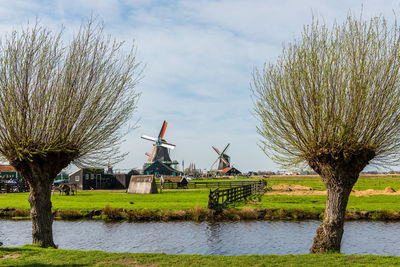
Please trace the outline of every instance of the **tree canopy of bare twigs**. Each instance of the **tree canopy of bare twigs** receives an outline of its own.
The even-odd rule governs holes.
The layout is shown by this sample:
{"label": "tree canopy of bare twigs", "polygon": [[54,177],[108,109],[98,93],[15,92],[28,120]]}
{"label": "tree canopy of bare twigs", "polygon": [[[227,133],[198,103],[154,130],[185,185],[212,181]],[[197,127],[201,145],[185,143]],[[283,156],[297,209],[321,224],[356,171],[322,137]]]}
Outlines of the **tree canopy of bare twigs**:
{"label": "tree canopy of bare twigs", "polygon": [[254,71],[252,89],[255,102],[255,113],[260,123],[257,129],[262,138],[261,147],[273,160],[286,167],[307,164],[320,174],[328,190],[327,204],[324,222],[317,232],[311,252],[325,252],[331,250],[339,250],[343,229],[343,220],[349,194],[360,173],[368,163],[391,165],[399,161],[400,142],[400,42],[397,22],[390,27],[384,17],[375,17],[368,21],[349,15],[343,24],[336,23],[330,28],[313,18],[313,24],[305,26],[300,39],[288,44],[282,51],[275,64],[265,65],[263,69]]}
{"label": "tree canopy of bare twigs", "polygon": [[256,98],[255,112],[261,123],[257,130],[264,139],[261,141],[266,155],[272,153],[275,161],[285,166],[292,166],[301,163],[307,163],[310,156],[322,150],[331,151],[343,150],[347,153],[353,153],[361,146],[371,149],[375,154],[374,163],[394,163],[399,161],[400,143],[400,89],[399,71],[400,67],[399,34],[396,24],[390,30],[384,18],[378,17],[368,22],[357,20],[349,17],[343,25],[336,24],[330,29],[316,21],[305,27],[301,40],[288,44],[275,64],[265,66],[263,70],[254,72],[254,91]]}
{"label": "tree canopy of bare twigs", "polygon": [[119,148],[124,133],[121,129],[126,125],[136,108],[139,95],[135,88],[141,76],[141,70],[137,62],[134,44],[129,51],[123,51],[123,43],[114,40],[103,33],[103,23],[91,19],[83,25],[68,43],[63,42],[63,31],[54,33],[37,23],[33,26],[29,26],[4,37],[0,45],[0,154],[12,164],[30,184],[31,191],[29,199],[32,208],[31,213],[33,224],[33,242],[45,246],[54,246],[51,233],[51,219],[50,185],[58,172],[72,162],[78,165],[100,165],[119,160],[121,156]]}
{"label": "tree canopy of bare twigs", "polygon": [[138,80],[138,65],[135,61],[135,52],[133,46],[130,52],[124,55],[121,50],[122,44],[104,36],[102,24],[91,21],[82,27],[68,45],[62,45],[62,33],[54,34],[45,28],[38,25],[13,33],[2,40],[0,51],[0,153],[11,161],[31,160],[34,155],[46,156],[49,152],[67,151],[74,154],[73,161],[77,164],[103,163],[120,155],[116,150],[121,140],[120,126],[124,126],[137,106],[138,93],[133,90]]}

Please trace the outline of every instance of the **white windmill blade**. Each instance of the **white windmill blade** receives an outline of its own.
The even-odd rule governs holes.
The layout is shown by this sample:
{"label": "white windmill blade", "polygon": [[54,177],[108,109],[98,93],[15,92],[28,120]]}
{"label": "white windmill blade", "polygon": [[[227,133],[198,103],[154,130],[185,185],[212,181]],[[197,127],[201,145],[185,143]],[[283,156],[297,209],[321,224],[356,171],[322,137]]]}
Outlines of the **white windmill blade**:
{"label": "white windmill blade", "polygon": [[229,164],[224,157],[220,157],[220,158],[225,164],[229,165]]}
{"label": "white windmill blade", "polygon": [[176,145],[165,142],[163,142],[159,145],[161,146],[169,149],[173,149],[177,146]]}
{"label": "white windmill blade", "polygon": [[144,139],[152,141],[157,142],[158,139],[156,138],[145,135],[142,135],[141,138]]}

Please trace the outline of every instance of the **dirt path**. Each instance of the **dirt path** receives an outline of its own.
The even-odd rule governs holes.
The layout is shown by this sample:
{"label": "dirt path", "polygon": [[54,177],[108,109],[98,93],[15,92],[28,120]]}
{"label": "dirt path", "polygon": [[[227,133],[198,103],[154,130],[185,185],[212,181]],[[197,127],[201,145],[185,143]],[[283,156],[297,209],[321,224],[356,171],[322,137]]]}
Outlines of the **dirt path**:
{"label": "dirt path", "polygon": [[[280,185],[274,185],[270,187],[273,191],[269,191],[265,194],[272,195],[326,195],[326,190],[322,191],[314,190],[310,187],[298,185],[278,184]],[[360,190],[352,190],[351,195],[359,197],[361,196],[378,195],[400,195],[400,190],[396,192],[392,187],[388,187],[383,190],[376,190],[370,189],[364,190],[358,191]]]}

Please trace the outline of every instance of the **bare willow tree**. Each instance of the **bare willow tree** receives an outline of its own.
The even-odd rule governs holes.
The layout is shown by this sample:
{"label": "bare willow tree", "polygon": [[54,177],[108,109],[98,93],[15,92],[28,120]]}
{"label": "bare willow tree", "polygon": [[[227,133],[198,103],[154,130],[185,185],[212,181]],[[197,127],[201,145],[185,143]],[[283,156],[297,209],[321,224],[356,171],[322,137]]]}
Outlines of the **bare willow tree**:
{"label": "bare willow tree", "polygon": [[307,164],[320,175],[327,189],[327,197],[323,223],[317,230],[310,253],[324,253],[330,251],[340,251],[345,213],[349,195],[361,172],[368,164],[392,164],[399,160],[400,144],[400,43],[397,22],[391,29],[384,17],[377,17],[368,21],[349,15],[343,24],[334,24],[329,30],[326,25],[322,25],[315,19],[311,25],[305,26],[300,40],[287,44],[275,64],[265,65],[263,70],[254,70],[252,87],[255,103],[255,113],[260,122],[257,132],[263,137],[260,144],[266,154],[271,156],[276,162],[286,166],[297,166]]}
{"label": "bare willow tree", "polygon": [[123,134],[122,129],[137,106],[138,94],[135,90],[140,74],[133,44],[128,53],[123,53],[123,43],[117,42],[103,33],[103,23],[92,19],[83,25],[67,44],[62,43],[62,31],[54,33],[38,24],[13,33],[4,37],[0,46],[0,153],[26,179],[30,186],[29,202],[31,206],[32,232],[33,243],[46,247],[55,247],[52,234],[51,185],[57,174],[71,163],[82,165],[104,164],[113,159],[119,161],[121,154],[119,148]]}

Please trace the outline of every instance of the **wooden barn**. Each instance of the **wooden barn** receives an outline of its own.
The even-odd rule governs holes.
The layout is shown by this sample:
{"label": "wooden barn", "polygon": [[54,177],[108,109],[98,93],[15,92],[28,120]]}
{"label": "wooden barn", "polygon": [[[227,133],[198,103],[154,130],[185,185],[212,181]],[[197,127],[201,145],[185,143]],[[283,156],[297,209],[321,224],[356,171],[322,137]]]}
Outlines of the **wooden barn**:
{"label": "wooden barn", "polygon": [[143,174],[146,175],[167,175],[174,176],[181,175],[181,172],[167,165],[156,159],[153,163],[149,165],[143,170]]}
{"label": "wooden barn", "polygon": [[241,173],[240,171],[233,167],[228,167],[222,170],[221,171],[221,175],[227,176],[231,176],[240,175]]}
{"label": "wooden barn", "polygon": [[115,180],[114,175],[110,174],[105,174],[104,169],[100,168],[82,168],[70,174],[69,177],[70,182],[78,184],[78,189],[82,190],[99,189],[110,189],[114,188]]}

